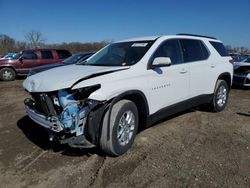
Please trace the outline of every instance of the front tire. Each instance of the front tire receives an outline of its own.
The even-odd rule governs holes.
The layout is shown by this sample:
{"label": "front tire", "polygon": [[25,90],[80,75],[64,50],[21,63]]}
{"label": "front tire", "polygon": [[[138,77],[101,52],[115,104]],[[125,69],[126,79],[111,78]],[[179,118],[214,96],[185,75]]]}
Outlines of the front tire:
{"label": "front tire", "polygon": [[[138,111],[136,106],[132,101],[126,100],[121,100],[116,103],[111,110],[110,119],[110,123],[108,123],[108,120],[109,112],[106,112],[104,116],[100,141],[100,146],[101,148],[104,152],[113,156],[118,156],[124,154],[130,148],[134,141],[138,128]],[[110,127],[109,132],[110,138],[109,136],[109,140],[107,136],[108,130],[108,124]]]}
{"label": "front tire", "polygon": [[15,71],[11,68],[2,68],[0,71],[0,79],[3,81],[13,81],[15,79],[16,75]]}
{"label": "front tire", "polygon": [[229,91],[229,87],[226,81],[222,80],[218,80],[216,84],[215,90],[213,98],[213,100],[210,105],[212,111],[215,112],[219,112],[223,111],[228,101]]}

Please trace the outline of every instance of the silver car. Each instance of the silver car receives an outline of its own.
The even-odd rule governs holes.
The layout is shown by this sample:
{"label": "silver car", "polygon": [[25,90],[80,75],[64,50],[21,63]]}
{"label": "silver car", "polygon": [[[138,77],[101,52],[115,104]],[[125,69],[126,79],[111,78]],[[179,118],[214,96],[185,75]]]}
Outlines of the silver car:
{"label": "silver car", "polygon": [[234,65],[234,69],[233,82],[234,85],[245,86],[250,86],[250,55],[249,57],[240,62],[236,62]]}

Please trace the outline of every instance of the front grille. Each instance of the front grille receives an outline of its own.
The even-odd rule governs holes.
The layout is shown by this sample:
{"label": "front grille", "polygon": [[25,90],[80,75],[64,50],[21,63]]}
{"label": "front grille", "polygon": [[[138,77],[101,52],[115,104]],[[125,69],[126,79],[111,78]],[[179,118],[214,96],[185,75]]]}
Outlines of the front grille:
{"label": "front grille", "polygon": [[250,78],[246,78],[245,84],[250,84]]}
{"label": "front grille", "polygon": [[55,116],[56,114],[56,113],[53,103],[51,99],[47,94],[43,93],[33,93],[31,94],[33,99],[35,103],[35,105],[34,105],[36,110],[40,113],[45,115],[46,116]]}
{"label": "front grille", "polygon": [[246,74],[250,73],[250,66],[240,66],[240,67],[234,70],[234,73],[242,74]]}
{"label": "front grille", "polygon": [[235,83],[239,83],[244,84],[245,78],[246,77],[235,77],[234,75],[233,80]]}

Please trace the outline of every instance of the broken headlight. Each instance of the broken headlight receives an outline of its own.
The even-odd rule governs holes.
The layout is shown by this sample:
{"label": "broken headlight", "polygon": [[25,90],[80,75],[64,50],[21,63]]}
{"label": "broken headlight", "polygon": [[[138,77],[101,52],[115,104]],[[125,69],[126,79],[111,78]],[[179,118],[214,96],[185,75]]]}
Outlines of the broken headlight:
{"label": "broken headlight", "polygon": [[58,93],[57,97],[54,97],[53,100],[54,103],[57,107],[59,105],[62,109],[61,113],[59,115],[59,121],[63,124],[65,132],[74,133],[76,133],[76,136],[82,135],[84,131],[84,124],[85,126],[87,116],[91,109],[93,109],[98,103],[99,102],[92,100],[86,98],[93,92],[100,88],[100,85],[96,85],[94,86],[78,89],[74,91],[60,90]]}

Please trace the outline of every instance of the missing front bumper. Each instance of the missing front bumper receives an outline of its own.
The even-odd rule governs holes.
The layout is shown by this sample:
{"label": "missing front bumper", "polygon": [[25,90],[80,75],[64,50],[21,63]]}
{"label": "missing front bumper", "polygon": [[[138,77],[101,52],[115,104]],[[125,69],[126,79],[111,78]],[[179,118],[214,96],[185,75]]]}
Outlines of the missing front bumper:
{"label": "missing front bumper", "polygon": [[250,72],[249,74],[245,75],[247,74],[234,74],[233,79],[233,83],[234,85],[245,86],[250,86]]}
{"label": "missing front bumper", "polygon": [[[24,101],[27,114],[32,120],[43,127],[48,130],[49,134],[49,140],[52,141],[58,142],[61,144],[67,144],[71,147],[76,148],[91,148],[96,146],[89,141],[88,141],[83,133],[84,133],[84,130],[81,130],[82,134],[77,134],[77,131],[72,134],[65,131],[65,127],[64,126],[59,120],[57,116],[50,116],[48,117],[42,114],[35,110],[33,103],[35,103],[30,99],[25,99],[25,101]],[[78,126],[82,129],[84,129],[86,122],[87,117],[85,117],[81,122],[81,126]]]}
{"label": "missing front bumper", "polygon": [[63,126],[60,122],[56,116],[47,117],[44,115],[35,110],[32,106],[32,100],[28,99],[24,99],[26,100],[24,101],[27,114],[33,121],[47,129],[48,129],[54,132],[60,132],[64,130]]}

